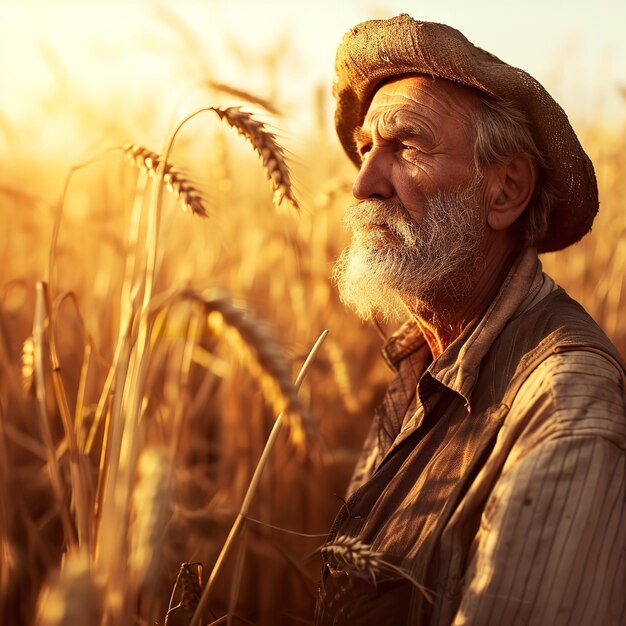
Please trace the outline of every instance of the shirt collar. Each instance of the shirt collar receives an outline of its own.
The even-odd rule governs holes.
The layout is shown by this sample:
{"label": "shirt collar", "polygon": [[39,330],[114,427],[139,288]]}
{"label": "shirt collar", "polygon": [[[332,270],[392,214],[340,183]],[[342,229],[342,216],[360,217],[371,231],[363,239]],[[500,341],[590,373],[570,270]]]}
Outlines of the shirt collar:
{"label": "shirt collar", "polygon": [[[481,319],[476,323],[469,326],[428,368],[430,375],[447,387],[463,396],[469,409],[472,391],[476,382],[481,362],[506,324],[518,312],[524,311],[533,302],[543,283],[543,276],[541,264],[535,248],[526,248],[515,262],[504,281],[498,293]],[[395,333],[391,336],[383,349],[383,357],[393,369],[397,370],[400,362],[426,343],[425,338],[414,320],[409,320]]]}
{"label": "shirt collar", "polygon": [[409,319],[395,332],[391,335],[383,347],[382,352],[383,358],[394,371],[398,370],[401,361],[412,354],[418,349],[426,344],[426,340],[414,319]]}

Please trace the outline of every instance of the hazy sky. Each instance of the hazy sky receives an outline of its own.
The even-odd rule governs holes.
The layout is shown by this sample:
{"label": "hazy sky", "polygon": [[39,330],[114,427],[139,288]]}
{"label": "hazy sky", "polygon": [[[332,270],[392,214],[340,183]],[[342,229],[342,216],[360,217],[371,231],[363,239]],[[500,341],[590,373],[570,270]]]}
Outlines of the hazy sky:
{"label": "hazy sky", "polygon": [[[343,33],[361,20],[406,12],[417,18],[447,23],[460,29],[471,41],[539,78],[573,118],[626,119],[626,99],[618,87],[626,88],[626,2],[622,0],[415,0],[411,2],[391,0],[362,1],[354,0],[221,0],[163,2],[145,1],[94,1],[0,0],[0,110],[9,124],[20,124],[45,110],[47,96],[77,93],[106,103],[116,94],[111,106],[131,105],[143,93],[159,93],[157,105],[172,112],[194,80],[207,71],[216,79],[268,95],[267,75],[263,64],[285,43],[294,54],[278,60],[281,72],[277,89],[281,99],[310,101],[315,83],[330,89],[335,49]],[[194,36],[185,38],[179,33],[185,29]]]}

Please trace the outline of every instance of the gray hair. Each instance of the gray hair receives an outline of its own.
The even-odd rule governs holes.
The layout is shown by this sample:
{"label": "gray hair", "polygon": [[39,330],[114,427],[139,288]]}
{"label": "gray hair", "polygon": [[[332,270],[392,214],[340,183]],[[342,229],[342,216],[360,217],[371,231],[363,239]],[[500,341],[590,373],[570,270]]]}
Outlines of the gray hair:
{"label": "gray hair", "polygon": [[548,181],[545,161],[537,146],[526,118],[509,103],[479,93],[479,102],[474,113],[475,128],[474,163],[477,173],[487,165],[504,162],[506,158],[516,154],[524,154],[532,160],[537,169],[537,182],[528,206],[517,222],[520,234],[525,244],[534,245],[548,233],[550,215],[558,197],[558,193]]}

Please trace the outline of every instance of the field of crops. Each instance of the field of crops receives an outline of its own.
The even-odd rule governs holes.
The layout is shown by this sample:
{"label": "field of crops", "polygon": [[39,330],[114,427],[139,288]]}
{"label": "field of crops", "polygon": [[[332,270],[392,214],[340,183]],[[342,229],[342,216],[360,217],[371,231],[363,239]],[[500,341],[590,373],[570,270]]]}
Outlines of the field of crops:
{"label": "field of crops", "polygon": [[[320,96],[317,128],[298,138],[271,135],[286,124],[272,108],[281,102],[268,102],[207,79],[203,110],[158,145],[144,145],[144,137],[130,135],[124,123],[101,130],[109,140],[68,173],[50,157],[12,143],[10,127],[5,133],[0,186],[2,241],[0,312],[0,620],[3,624],[186,625],[202,616],[202,623],[291,624],[310,623],[320,563],[318,550],[337,510],[371,415],[390,375],[379,356],[382,328],[365,325],[344,308],[330,282],[330,270],[347,237],[341,226],[342,209],[350,202],[353,171],[326,125],[328,103]],[[626,124],[606,128],[598,121],[584,125],[580,137],[596,166],[602,206],[592,234],[568,251],[544,257],[544,269],[586,307],[626,355],[626,325],[621,318],[625,274]],[[308,363],[298,392],[293,384],[322,331],[329,333]],[[150,136],[150,112],[145,110],[145,136]],[[271,428],[282,412],[279,429]]]}

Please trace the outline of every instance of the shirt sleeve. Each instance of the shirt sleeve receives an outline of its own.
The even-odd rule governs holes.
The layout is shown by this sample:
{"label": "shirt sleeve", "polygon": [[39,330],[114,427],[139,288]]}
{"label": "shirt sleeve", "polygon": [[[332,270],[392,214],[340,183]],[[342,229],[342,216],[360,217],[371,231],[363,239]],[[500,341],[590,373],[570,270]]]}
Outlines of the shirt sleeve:
{"label": "shirt sleeve", "polygon": [[600,354],[576,351],[551,356],[540,365],[520,389],[506,421],[523,425],[486,504],[471,553],[460,606],[453,623],[459,625],[501,626],[523,624],[559,626],[626,624],[626,574],[625,570],[626,524],[625,492],[626,432],[623,383],[617,368]]}

